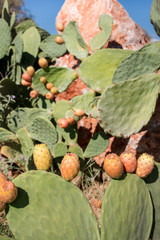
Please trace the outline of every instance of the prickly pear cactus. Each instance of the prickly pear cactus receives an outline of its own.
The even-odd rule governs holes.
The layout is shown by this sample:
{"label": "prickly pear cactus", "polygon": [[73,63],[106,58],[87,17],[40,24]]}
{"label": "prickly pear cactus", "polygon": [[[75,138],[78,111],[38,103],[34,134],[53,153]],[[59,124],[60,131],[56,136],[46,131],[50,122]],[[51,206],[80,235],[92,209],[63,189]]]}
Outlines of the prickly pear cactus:
{"label": "prickly pear cactus", "polygon": [[14,181],[15,184],[18,188],[18,197],[11,205],[10,203],[7,213],[7,220],[13,234],[17,240],[28,240],[43,239],[47,240],[51,239],[62,240],[66,239],[75,240],[99,240],[100,238],[96,218],[91,208],[89,203],[80,190],[57,175],[43,171],[29,171],[17,177]]}
{"label": "prickly pear cactus", "polygon": [[101,219],[101,240],[105,240],[107,239],[111,240],[120,239],[135,240],[144,239],[148,240],[149,238],[152,225],[153,217],[153,210],[152,203],[148,189],[145,184],[144,181],[135,174],[128,174],[126,175],[122,175],[122,178],[119,180],[114,180],[112,179],[107,188],[104,198],[102,206]]}
{"label": "prickly pear cactus", "polygon": [[8,129],[2,128],[0,126],[0,139],[1,143],[7,141],[12,141],[17,139],[17,136],[10,131],[6,130]]}
{"label": "prickly pear cactus", "polygon": [[160,6],[159,8],[160,4],[160,1],[158,0],[153,0],[152,3],[150,13],[150,20],[153,25],[156,32],[159,37],[160,35]]}
{"label": "prickly pear cactus", "polygon": [[0,38],[0,59],[2,59],[5,55],[7,52],[11,42],[11,34],[10,29],[7,23],[4,19],[0,19],[0,33],[1,31]]}
{"label": "prickly pear cactus", "polygon": [[113,85],[105,91],[102,95],[98,105],[99,115],[99,122],[104,131],[109,133],[113,135],[113,136],[122,137],[122,136],[127,137],[134,133],[137,133],[141,128],[147,124],[151,117],[154,111],[158,95],[159,90],[160,82],[158,74],[148,74],[138,77],[134,79],[130,79],[124,82],[120,82],[115,85]]}

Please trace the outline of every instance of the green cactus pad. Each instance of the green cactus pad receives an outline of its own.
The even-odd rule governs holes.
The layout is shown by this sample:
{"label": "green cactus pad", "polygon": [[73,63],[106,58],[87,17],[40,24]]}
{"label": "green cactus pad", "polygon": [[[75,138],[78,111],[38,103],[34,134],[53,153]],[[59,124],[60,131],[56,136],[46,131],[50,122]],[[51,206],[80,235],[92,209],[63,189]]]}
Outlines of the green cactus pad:
{"label": "green cactus pad", "polygon": [[125,80],[134,78],[145,74],[150,73],[156,72],[157,69],[159,69],[160,64],[160,41],[156,41],[158,42],[153,42],[147,45],[146,45],[139,50],[138,50],[125,59],[124,61],[120,63],[115,72],[113,78],[113,83],[116,83],[121,81],[125,81]]}
{"label": "green cactus pad", "polygon": [[36,240],[34,239],[42,240],[49,240],[53,239],[60,240],[85,240],[83,239],[92,240],[99,240],[100,238],[96,218],[92,210],[88,201],[83,194],[81,190],[66,181],[59,176],[45,171],[29,171],[17,177],[13,182],[18,188],[18,196],[14,202],[10,204],[7,214],[7,219],[10,228],[17,240]]}
{"label": "green cactus pad", "polygon": [[42,94],[46,94],[48,91],[43,83],[40,82],[40,77],[44,76],[47,80],[47,82],[51,82],[57,88],[59,92],[61,92],[65,91],[72,82],[76,77],[75,70],[63,67],[61,67],[53,66],[46,69],[40,69],[37,71],[32,79],[32,87],[40,93]]}
{"label": "green cactus pad", "polygon": [[6,236],[0,236],[0,240],[15,240],[12,238],[10,238]]}
{"label": "green cactus pad", "polygon": [[65,44],[58,44],[55,42],[55,38],[61,35],[55,34],[53,35],[48,37],[43,40],[40,45],[40,49],[44,52],[47,53],[50,58],[59,57],[63,55],[64,55],[67,50],[65,46]]}
{"label": "green cactus pad", "polygon": [[2,10],[2,14],[1,14],[3,19],[8,23],[9,26],[10,24],[10,16],[8,2],[9,1],[5,0],[3,6]]}
{"label": "green cactus pad", "polygon": [[58,101],[54,106],[53,112],[53,116],[55,119],[55,121],[59,121],[57,120],[61,118],[65,118],[65,116],[67,111],[72,111],[72,107],[69,101],[65,100],[60,100],[62,101]]}
{"label": "green cactus pad", "polygon": [[58,142],[55,146],[54,151],[54,156],[55,158],[59,157],[63,157],[67,152],[67,145],[66,144],[62,142]]}
{"label": "green cactus pad", "polygon": [[112,82],[113,75],[117,67],[121,62],[123,60],[130,55],[133,51],[118,49],[104,49],[96,51],[92,54],[92,55],[86,58],[81,64],[78,70],[79,78],[83,81],[90,87],[95,91],[99,92],[103,92],[107,86],[110,86]]}
{"label": "green cactus pad", "polygon": [[22,59],[22,63],[21,63],[24,68],[26,68],[28,66],[33,66],[35,62],[38,53],[40,42],[40,36],[38,30],[37,31],[36,27],[31,27],[25,31],[22,35],[23,42],[24,46]]}
{"label": "green cactus pad", "polygon": [[78,145],[76,144],[77,145],[70,146],[68,150],[68,152],[74,153],[79,157],[84,160],[84,156],[82,148]]}
{"label": "green cactus pad", "polygon": [[99,19],[99,27],[102,31],[98,33],[91,39],[90,44],[92,50],[94,50],[102,48],[107,42],[110,37],[112,30],[113,22],[113,18],[111,16],[104,14],[102,14]]}
{"label": "green cactus pad", "polygon": [[11,16],[10,23],[10,29],[12,29],[16,21],[16,13],[14,11]]}
{"label": "green cactus pad", "polygon": [[20,63],[22,58],[23,50],[23,45],[22,34],[21,32],[17,34],[13,42],[13,43],[15,47],[15,61],[18,63]]}
{"label": "green cactus pad", "polygon": [[7,120],[7,124],[10,130],[16,133],[17,130],[21,128],[25,127],[30,124],[33,120],[35,118],[38,116],[43,116],[49,119],[51,119],[51,112],[47,110],[43,109],[33,108],[18,108],[17,110],[13,110],[9,115],[8,113]]}
{"label": "green cactus pad", "polygon": [[56,144],[57,140],[57,132],[53,124],[47,118],[41,117],[36,117],[36,119],[35,117],[29,126],[28,124],[27,130],[28,128],[29,135],[30,135],[32,139],[40,141],[42,143],[46,143],[49,148],[52,154],[54,151],[54,145]]}
{"label": "green cactus pad", "polygon": [[32,27],[36,27],[37,25],[32,19],[28,19],[28,20],[23,21],[16,26],[15,28],[17,33],[20,32],[24,32],[30,28]]}
{"label": "green cactus pad", "polygon": [[160,35],[160,7],[159,9],[160,4],[160,0],[153,0],[152,2],[150,14],[150,20],[153,25],[156,32],[159,37]]}
{"label": "green cactus pad", "polygon": [[160,208],[159,200],[160,198],[160,187],[159,189],[160,183],[160,163],[155,162],[155,166],[153,170],[150,175],[147,176],[144,180],[146,183],[149,190],[151,194],[152,202],[153,200],[154,212],[154,217],[152,229],[150,238],[153,240],[159,240],[160,232],[160,214],[159,216]]}
{"label": "green cactus pad", "polygon": [[39,33],[41,38],[41,42],[45,39],[50,36],[50,33],[43,29],[37,26],[37,29]]}
{"label": "green cactus pad", "polygon": [[10,29],[7,23],[4,19],[0,19],[0,33],[1,31],[0,38],[0,59],[2,59],[5,55],[7,52],[11,42],[11,34]]}
{"label": "green cactus pad", "polygon": [[62,137],[65,141],[67,145],[72,145],[77,143],[78,135],[77,131],[77,127],[74,123],[74,125],[67,127],[69,128],[64,129],[59,127],[59,125],[57,125],[57,130],[59,135],[62,136]]}
{"label": "green cactus pad", "polygon": [[158,74],[147,74],[134,79],[130,79],[124,82],[117,83],[116,85],[112,86],[102,94],[101,98],[98,105],[100,124],[104,131],[109,133],[114,136],[120,137],[125,136],[123,137],[128,137],[132,134],[136,133],[141,130],[141,128],[147,124],[151,117],[155,109],[156,101],[158,96],[159,88],[160,83]]}
{"label": "green cactus pad", "polygon": [[15,134],[14,134],[10,131],[4,128],[0,127],[0,142],[2,143],[3,142],[16,140],[17,138]]}
{"label": "green cactus pad", "polygon": [[63,36],[65,43],[65,45],[69,52],[77,58],[81,60],[87,57],[88,55],[88,48],[81,35],[77,25],[75,21],[70,21],[65,27],[63,31]]}
{"label": "green cactus pad", "polygon": [[84,157],[86,157],[87,158],[96,156],[104,152],[108,146],[109,145],[109,141],[107,135],[105,133],[101,132],[98,132],[93,135],[93,136],[90,140],[86,148],[84,153]]}
{"label": "green cactus pad", "polygon": [[153,215],[153,210],[152,203],[149,192],[143,180],[135,174],[128,174],[122,176],[121,180],[114,180],[112,179],[107,188],[104,198],[102,206],[101,219],[101,240],[107,240],[105,239],[113,240],[117,239],[122,240],[122,239],[133,240],[148,240],[149,238],[152,225]]}

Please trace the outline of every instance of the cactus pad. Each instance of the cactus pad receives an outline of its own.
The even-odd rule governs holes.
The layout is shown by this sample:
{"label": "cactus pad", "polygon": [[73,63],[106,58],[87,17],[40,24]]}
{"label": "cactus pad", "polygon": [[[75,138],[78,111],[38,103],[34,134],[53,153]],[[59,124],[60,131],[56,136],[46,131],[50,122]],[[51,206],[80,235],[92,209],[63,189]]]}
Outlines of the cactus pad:
{"label": "cactus pad", "polygon": [[124,82],[117,83],[116,85],[112,86],[102,94],[101,99],[98,104],[100,124],[103,129],[109,133],[113,135],[119,137],[123,137],[121,136],[127,137],[134,133],[137,133],[141,128],[147,124],[151,117],[155,109],[156,102],[158,95],[159,87],[160,83],[158,74],[147,74],[137,78],[128,80]]}
{"label": "cactus pad", "polygon": [[6,130],[8,129],[2,128],[0,126],[0,141],[1,143],[7,141],[12,141],[17,139],[16,135],[12,133],[13,132]]}
{"label": "cactus pad", "polygon": [[68,239],[72,240],[76,239],[77,240],[100,240],[96,218],[87,200],[79,189],[55,174],[43,171],[29,171],[17,177],[14,181],[15,184],[18,188],[18,196],[14,203],[10,204],[7,214],[7,220],[11,230],[17,240],[36,240],[34,239],[45,240],[53,239],[60,240]]}
{"label": "cactus pad", "polygon": [[78,70],[79,78],[83,81],[90,87],[95,91],[99,92],[103,92],[107,86],[110,86],[112,82],[113,75],[117,67],[121,62],[123,60],[127,57],[133,52],[128,50],[114,49],[103,49],[101,50],[95,51],[92,55],[86,58],[81,64]]}
{"label": "cactus pad", "polygon": [[77,58],[81,60],[87,57],[88,55],[88,48],[81,35],[77,25],[75,21],[70,21],[66,26],[63,31],[63,36],[65,43],[65,45],[69,52]]}
{"label": "cactus pad", "polygon": [[159,37],[160,35],[160,6],[159,8],[160,4],[160,1],[158,0],[153,0],[152,2],[150,14],[150,18],[151,22],[153,25],[156,32]]}
{"label": "cactus pad", "polygon": [[144,179],[151,194],[152,202],[153,200],[154,212],[154,217],[152,229],[150,238],[153,240],[159,240],[160,232],[160,214],[159,216],[160,208],[159,200],[160,196],[160,187],[159,189],[160,183],[160,163],[155,162],[155,166],[152,172],[148,177]]}
{"label": "cactus pad", "polygon": [[0,38],[0,59],[2,59],[5,55],[8,50],[9,46],[10,46],[11,38],[11,34],[10,29],[7,23],[4,19],[0,19],[0,33],[1,31]]}
{"label": "cactus pad", "polygon": [[107,239],[111,240],[120,239],[120,240],[125,239],[130,240],[149,239],[151,228],[152,227],[153,213],[152,203],[149,192],[143,180],[135,174],[128,174],[123,176],[120,180],[114,180],[112,179],[107,188],[104,198],[102,206],[101,219],[101,239],[103,240]]}
{"label": "cactus pad", "polygon": [[146,45],[139,50],[138,50],[125,59],[124,61],[120,63],[115,72],[113,78],[113,83],[115,83],[140,76],[144,74],[156,72],[157,69],[159,69],[160,57],[160,41],[156,41],[158,42],[153,42],[147,45]]}

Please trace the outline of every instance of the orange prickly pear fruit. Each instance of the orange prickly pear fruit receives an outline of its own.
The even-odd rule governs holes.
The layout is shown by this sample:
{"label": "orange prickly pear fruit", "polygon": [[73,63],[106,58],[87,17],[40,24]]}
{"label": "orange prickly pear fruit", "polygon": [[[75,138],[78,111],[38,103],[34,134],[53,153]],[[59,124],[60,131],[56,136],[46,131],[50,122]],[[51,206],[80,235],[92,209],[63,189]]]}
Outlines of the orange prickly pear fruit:
{"label": "orange prickly pear fruit", "polygon": [[36,145],[35,146],[33,152],[33,157],[34,163],[38,171],[39,170],[43,170],[48,171],[51,166],[52,156],[49,149],[46,144],[38,144]]}
{"label": "orange prickly pear fruit", "polygon": [[59,118],[57,122],[58,124],[61,128],[67,128],[69,126],[69,122],[64,118],[60,118],[60,120]]}
{"label": "orange prickly pear fruit", "polygon": [[40,76],[40,80],[42,83],[46,83],[47,81],[46,77],[42,76],[41,78]]}
{"label": "orange prickly pear fruit", "polygon": [[53,86],[54,85],[50,82],[49,81],[46,85],[46,87],[48,90],[52,90],[51,89]]}
{"label": "orange prickly pear fruit", "polygon": [[66,119],[71,126],[75,121],[74,117],[70,116],[69,115]]}
{"label": "orange prickly pear fruit", "polygon": [[56,87],[52,87],[50,90],[54,95],[58,94],[58,89]]}
{"label": "orange prickly pear fruit", "polygon": [[39,58],[38,63],[40,67],[45,69],[46,68],[48,67],[48,62],[46,58]]}
{"label": "orange prickly pear fruit", "polygon": [[32,81],[32,77],[26,72],[22,74],[22,79],[23,79],[28,82],[31,82]]}
{"label": "orange prickly pear fruit", "polygon": [[49,92],[45,95],[46,99],[51,100],[55,99],[54,98],[54,94],[50,92]]}
{"label": "orange prickly pear fruit", "polygon": [[80,165],[79,160],[77,155],[73,153],[68,153],[63,157],[60,167],[61,175],[65,180],[70,181],[71,181],[77,176],[80,169]]}
{"label": "orange prickly pear fruit", "polygon": [[27,69],[26,69],[28,74],[32,77],[34,76],[35,72],[35,70],[33,66],[28,66]]}
{"label": "orange prickly pear fruit", "polygon": [[4,210],[6,208],[7,204],[3,202],[0,202],[0,212]]}
{"label": "orange prickly pear fruit", "polygon": [[63,44],[64,43],[64,39],[60,36],[58,36],[55,38],[55,42],[59,44]]}
{"label": "orange prickly pear fruit", "polygon": [[22,79],[21,82],[22,85],[25,86],[31,86],[31,82],[25,81],[27,80]]}
{"label": "orange prickly pear fruit", "polygon": [[135,172],[137,166],[137,162],[135,153],[131,150],[128,150],[124,151],[122,154],[121,152],[120,159],[122,161],[124,168],[125,171],[129,173],[131,173]]}
{"label": "orange prickly pear fruit", "polygon": [[17,186],[16,188],[15,184],[10,181],[4,181],[0,186],[0,202],[9,203],[13,202],[16,198],[18,193]]}
{"label": "orange prickly pear fruit", "polygon": [[30,91],[30,94],[29,94],[31,98],[37,98],[38,96],[38,92],[35,90]]}
{"label": "orange prickly pear fruit", "polygon": [[123,164],[117,154],[111,153],[112,154],[108,154],[105,158],[104,163],[104,169],[107,174],[108,175],[112,178],[116,178],[117,179],[121,177],[123,173]]}
{"label": "orange prickly pear fruit", "polygon": [[74,111],[74,115],[75,115],[79,117],[83,116],[85,113],[82,109],[75,109]]}
{"label": "orange prickly pear fruit", "polygon": [[56,25],[57,30],[59,31],[63,31],[64,27],[64,24],[61,22],[57,22]]}
{"label": "orange prickly pear fruit", "polygon": [[146,153],[144,153],[138,158],[137,163],[136,173],[139,177],[143,178],[147,177],[152,171],[154,167],[154,157]]}

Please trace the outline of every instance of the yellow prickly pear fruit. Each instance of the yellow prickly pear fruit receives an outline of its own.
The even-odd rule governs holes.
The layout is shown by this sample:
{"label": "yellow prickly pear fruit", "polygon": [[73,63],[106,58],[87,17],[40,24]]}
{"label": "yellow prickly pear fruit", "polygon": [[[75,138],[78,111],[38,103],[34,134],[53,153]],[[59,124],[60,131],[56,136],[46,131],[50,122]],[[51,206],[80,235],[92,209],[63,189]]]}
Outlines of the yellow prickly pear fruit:
{"label": "yellow prickly pear fruit", "polygon": [[65,180],[70,181],[71,181],[77,176],[80,169],[80,165],[79,160],[77,155],[73,153],[68,153],[63,157],[60,167],[61,175]]}
{"label": "yellow prickly pear fruit", "polygon": [[0,202],[9,203],[13,202],[16,198],[18,193],[17,186],[16,188],[15,184],[10,181],[4,181],[0,186]]}
{"label": "yellow prickly pear fruit", "polygon": [[152,171],[154,167],[154,157],[146,153],[144,153],[138,158],[137,163],[136,173],[139,177],[143,178],[147,177]]}
{"label": "yellow prickly pear fruit", "polygon": [[112,153],[107,155],[104,161],[104,169],[107,174],[108,175],[112,178],[116,178],[116,179],[120,178],[123,173],[123,164],[117,154]]}
{"label": "yellow prickly pear fruit", "polygon": [[51,154],[49,149],[46,144],[37,144],[37,146],[36,144],[34,148],[33,155],[34,163],[38,171],[39,170],[43,170],[48,171],[51,166],[52,155]]}

